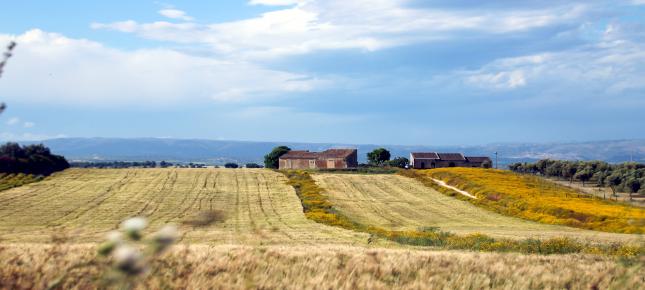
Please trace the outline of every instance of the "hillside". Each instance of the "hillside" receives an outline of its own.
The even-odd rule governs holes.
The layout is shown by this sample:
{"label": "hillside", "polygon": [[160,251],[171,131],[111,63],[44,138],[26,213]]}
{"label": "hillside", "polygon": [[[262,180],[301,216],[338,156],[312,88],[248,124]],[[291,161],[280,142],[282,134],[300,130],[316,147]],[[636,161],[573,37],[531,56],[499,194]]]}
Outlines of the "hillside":
{"label": "hillside", "polygon": [[403,172],[408,176],[414,177],[431,185],[434,183],[427,178],[432,178],[443,181],[450,185],[474,195],[476,199],[466,198],[469,202],[489,210],[509,216],[513,216],[548,224],[556,224],[601,231],[621,233],[636,233],[641,234],[645,232],[645,209],[624,204],[612,202],[584,195],[571,188],[562,186],[536,176],[523,175],[504,170],[472,168],[441,168],[437,169]]}
{"label": "hillside", "polygon": [[152,160],[157,161],[202,162],[210,164],[222,164],[228,161],[234,161],[242,163],[251,162],[262,162],[263,155],[267,153],[275,146],[286,145],[294,149],[321,150],[333,147],[355,147],[359,149],[359,161],[364,162],[366,153],[380,146],[385,146],[392,152],[392,156],[401,156],[408,157],[410,152],[422,151],[462,152],[468,155],[482,155],[494,157],[494,152],[499,152],[499,161],[501,165],[520,161],[532,161],[544,158],[588,160],[602,160],[610,162],[623,162],[631,160],[645,162],[645,140],[635,140],[534,144],[495,144],[476,146],[431,146],[377,145],[330,143],[261,142],[239,141],[142,138],[131,139],[120,138],[63,138],[46,140],[42,142],[56,153],[63,155],[72,161],[85,160],[114,160],[137,161]]}
{"label": "hillside", "polygon": [[505,216],[483,209],[464,201],[442,194],[414,179],[398,175],[326,174],[313,174],[314,181],[324,189],[337,210],[354,220],[370,225],[396,230],[414,230],[426,227],[437,227],[442,230],[462,234],[480,233],[492,236],[516,239],[566,237],[583,240],[600,241],[615,241],[636,240],[638,236],[606,233],[582,230],[569,227],[542,224]]}

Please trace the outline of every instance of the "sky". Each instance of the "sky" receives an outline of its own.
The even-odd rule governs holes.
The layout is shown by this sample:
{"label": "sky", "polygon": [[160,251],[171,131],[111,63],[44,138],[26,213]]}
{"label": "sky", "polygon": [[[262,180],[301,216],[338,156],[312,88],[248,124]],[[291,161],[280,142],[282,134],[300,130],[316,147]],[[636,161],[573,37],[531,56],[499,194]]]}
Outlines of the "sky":
{"label": "sky", "polygon": [[0,117],[0,140],[38,140],[61,137],[144,137],[268,141],[323,142],[354,144],[463,145],[509,142],[556,142],[645,138],[645,0],[602,1],[344,0],[127,1],[30,1],[5,2],[0,12],[0,47],[14,40],[18,44],[0,79],[0,100],[9,106]]}

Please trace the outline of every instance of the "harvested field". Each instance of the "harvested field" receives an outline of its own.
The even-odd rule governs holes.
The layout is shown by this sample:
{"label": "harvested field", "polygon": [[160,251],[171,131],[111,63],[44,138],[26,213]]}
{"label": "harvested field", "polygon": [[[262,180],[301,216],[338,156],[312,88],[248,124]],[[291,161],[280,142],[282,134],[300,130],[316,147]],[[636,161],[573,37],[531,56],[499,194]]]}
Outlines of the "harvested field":
{"label": "harvested field", "polygon": [[[625,265],[606,257],[579,255],[565,255],[543,256],[512,254],[470,253],[445,251],[428,251],[393,249],[370,249],[362,247],[340,246],[262,246],[258,247],[188,245],[178,246],[150,265],[150,274],[136,280],[136,289],[363,289],[598,289],[639,289],[645,276],[641,264]],[[6,261],[0,269],[0,289],[44,289],[56,282],[59,289],[95,289],[105,278],[104,263],[94,260],[94,249],[92,245],[0,245],[0,260]],[[80,264],[86,265],[79,268],[73,267]]]}
{"label": "harvested field", "polygon": [[251,169],[70,169],[50,177],[43,181],[0,192],[0,239],[4,242],[49,242],[52,236],[63,233],[74,238],[73,242],[96,242],[101,240],[106,232],[117,228],[120,222],[129,217],[136,216],[145,216],[151,223],[150,231],[168,223],[180,223],[201,211],[222,210],[226,220],[205,227],[195,228],[185,225],[180,228],[183,233],[182,242],[217,244],[238,244],[249,245],[272,244],[324,244],[331,243],[354,244],[365,244],[368,235],[323,225],[308,220],[303,216],[301,204],[292,187],[285,184],[285,176],[269,170]]}
{"label": "harvested field", "polygon": [[318,185],[324,188],[335,208],[351,219],[363,224],[398,230],[414,230],[425,227],[438,227],[442,230],[460,234],[473,233],[481,233],[492,236],[518,239],[535,238],[569,237],[585,241],[603,242],[620,241],[642,241],[642,236],[638,235],[619,234],[591,231],[562,226],[542,224],[502,215],[480,208],[469,203],[440,193],[411,178],[398,175],[323,174],[313,174],[312,176]]}

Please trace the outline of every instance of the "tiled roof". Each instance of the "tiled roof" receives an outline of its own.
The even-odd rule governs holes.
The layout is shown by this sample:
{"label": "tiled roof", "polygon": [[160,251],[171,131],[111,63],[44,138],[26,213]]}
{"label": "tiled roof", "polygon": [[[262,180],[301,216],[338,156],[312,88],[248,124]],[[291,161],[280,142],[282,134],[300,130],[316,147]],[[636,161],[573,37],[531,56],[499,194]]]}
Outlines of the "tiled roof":
{"label": "tiled roof", "polygon": [[346,158],[350,156],[358,150],[354,149],[329,149],[322,152],[314,152],[293,150],[281,156],[280,159],[312,159],[323,158],[321,159],[330,158]]}
{"label": "tiled roof", "polygon": [[292,150],[287,153],[282,155],[279,159],[316,159],[319,153],[306,151]]}
{"label": "tiled roof", "polygon": [[344,158],[348,157],[358,151],[355,149],[329,149],[320,153],[320,157],[325,158]]}
{"label": "tiled roof", "polygon": [[440,159],[446,161],[464,161],[466,160],[464,156],[460,153],[436,153],[438,154]]}
{"label": "tiled roof", "polygon": [[413,152],[415,153],[411,153],[413,158],[418,159],[439,159],[439,157],[437,153],[433,152],[424,153],[418,152]]}

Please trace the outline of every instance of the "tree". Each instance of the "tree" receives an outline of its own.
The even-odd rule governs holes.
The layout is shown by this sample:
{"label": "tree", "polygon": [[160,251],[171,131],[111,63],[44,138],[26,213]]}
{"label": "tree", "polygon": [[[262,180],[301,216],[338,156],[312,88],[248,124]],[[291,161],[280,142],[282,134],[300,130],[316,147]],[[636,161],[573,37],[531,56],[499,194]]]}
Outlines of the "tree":
{"label": "tree", "polygon": [[491,168],[492,166],[491,162],[488,160],[484,160],[486,161],[482,162],[481,167],[484,168]]}
{"label": "tree", "polygon": [[606,182],[605,183],[609,185],[612,190],[612,192],[614,197],[617,197],[615,187],[616,189],[616,186],[620,185],[622,181],[622,177],[619,172],[614,172],[606,178]]}
{"label": "tree", "polygon": [[629,191],[630,201],[633,200],[632,194],[637,193],[640,189],[642,185],[640,182],[641,181],[634,176],[632,176],[627,179],[625,183],[626,186]]}
{"label": "tree", "polygon": [[262,168],[262,166],[256,163],[248,163],[244,166],[247,168]]}
{"label": "tree", "polygon": [[275,169],[279,168],[279,158],[283,155],[287,153],[292,150],[289,147],[285,146],[279,146],[274,148],[273,149],[269,154],[268,154],[264,156],[264,161],[266,169],[267,168],[271,168]]}
{"label": "tree", "polygon": [[368,161],[371,165],[375,165],[379,166],[383,164],[385,162],[390,160],[391,155],[390,153],[387,149],[383,148],[377,148],[371,152],[367,153]]}
{"label": "tree", "polygon": [[409,162],[408,158],[402,157],[396,157],[388,162],[388,165],[392,167],[394,167],[405,168],[409,163]]}
{"label": "tree", "polygon": [[563,175],[564,178],[568,178],[570,181],[571,184],[577,171],[577,164],[571,162],[567,162],[569,163],[566,163],[562,171]]}
{"label": "tree", "polygon": [[591,170],[586,168],[586,169],[583,170],[578,172],[574,175],[574,178],[581,181],[583,185],[583,187],[585,186],[585,182],[591,179],[592,175],[593,175]]}
{"label": "tree", "polygon": [[23,147],[16,143],[6,143],[0,147],[0,172],[7,173],[20,173],[42,175],[49,175],[54,172],[60,171],[69,168],[69,164],[65,158],[61,156],[51,154],[49,149],[41,144],[35,145],[29,145]]}
{"label": "tree", "polygon": [[236,163],[228,162],[230,163],[227,163],[225,164],[225,168],[237,168],[240,166]]}

